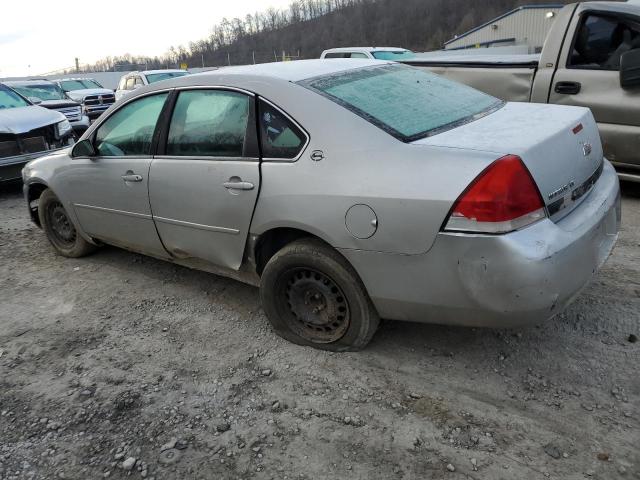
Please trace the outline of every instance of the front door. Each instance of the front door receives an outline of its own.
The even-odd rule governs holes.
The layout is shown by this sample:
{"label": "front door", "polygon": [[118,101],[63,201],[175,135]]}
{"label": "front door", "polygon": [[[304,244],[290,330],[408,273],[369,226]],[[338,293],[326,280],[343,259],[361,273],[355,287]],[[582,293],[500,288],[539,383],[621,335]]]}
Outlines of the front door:
{"label": "front door", "polygon": [[581,4],[571,23],[570,30],[576,32],[573,39],[567,39],[559,60],[558,68],[551,86],[549,103],[589,107],[599,125],[605,156],[620,168],[640,168],[640,89],[624,89],[620,87],[619,71],[621,55],[627,51],[640,48],[640,17],[614,12],[585,10]]}
{"label": "front door", "polygon": [[82,229],[92,237],[132,250],[159,256],[168,256],[158,237],[152,218],[148,195],[148,183],[152,141],[156,124],[168,94],[162,93],[140,98],[126,105],[114,113],[97,129],[93,141],[97,156],[74,158],[72,163],[60,176],[65,185],[64,190],[70,192],[70,198]]}
{"label": "front door", "polygon": [[243,92],[220,89],[181,90],[176,99],[166,138],[161,141],[160,154],[152,162],[150,172],[149,195],[154,219],[163,244],[172,255],[181,259],[200,259],[222,267],[238,269],[241,265],[250,224],[260,185],[260,174],[255,125],[253,96]]}

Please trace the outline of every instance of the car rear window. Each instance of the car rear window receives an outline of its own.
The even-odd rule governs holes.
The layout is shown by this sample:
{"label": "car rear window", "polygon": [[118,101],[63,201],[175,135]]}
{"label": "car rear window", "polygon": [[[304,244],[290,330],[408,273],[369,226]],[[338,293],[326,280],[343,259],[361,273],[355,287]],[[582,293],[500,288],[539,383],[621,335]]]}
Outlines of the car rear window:
{"label": "car rear window", "polygon": [[503,101],[462,84],[450,81],[439,76],[421,69],[400,65],[381,65],[350,70],[302,81],[300,84],[326,97],[350,110],[404,142],[408,142],[439,133],[482,117],[505,105]]}

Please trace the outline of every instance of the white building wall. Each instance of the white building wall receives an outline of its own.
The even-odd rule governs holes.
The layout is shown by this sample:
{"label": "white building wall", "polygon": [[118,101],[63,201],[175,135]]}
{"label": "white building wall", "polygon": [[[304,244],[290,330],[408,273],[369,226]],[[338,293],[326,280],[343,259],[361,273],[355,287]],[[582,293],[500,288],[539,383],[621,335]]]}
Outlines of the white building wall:
{"label": "white building wall", "polygon": [[[525,44],[529,46],[530,53],[535,53],[535,49],[542,47],[547,34],[555,19],[560,7],[546,7],[544,8],[521,8],[504,17],[499,18],[464,36],[458,38],[445,45],[446,50],[472,47],[477,46],[485,46],[489,43],[514,38],[514,42],[506,43],[497,43],[488,46],[500,46]],[[554,16],[547,16],[552,12]]]}

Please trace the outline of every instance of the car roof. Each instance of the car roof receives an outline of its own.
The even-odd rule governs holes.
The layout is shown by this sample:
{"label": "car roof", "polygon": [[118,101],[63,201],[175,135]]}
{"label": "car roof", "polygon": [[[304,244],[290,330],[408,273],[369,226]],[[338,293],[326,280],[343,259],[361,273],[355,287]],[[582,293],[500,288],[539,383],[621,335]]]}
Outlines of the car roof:
{"label": "car roof", "polygon": [[157,69],[155,70],[147,70],[136,73],[148,74],[167,73],[181,73],[179,72],[190,73],[185,70],[179,69]]}
{"label": "car roof", "polygon": [[67,77],[63,78],[56,79],[53,81],[70,81],[87,80],[94,81],[95,83],[96,80],[90,77]]}
{"label": "car roof", "polygon": [[261,64],[221,68],[216,70],[182,77],[172,80],[175,85],[209,77],[217,77],[231,75],[242,75],[254,77],[268,77],[280,79],[292,82],[297,82],[307,79],[362,67],[387,64],[391,62],[368,59],[333,59],[329,62],[325,60],[314,59],[310,60],[304,60],[268,63]]}
{"label": "car roof", "polygon": [[343,52],[362,51],[372,52],[379,51],[399,51],[401,52],[408,51],[408,49],[399,47],[340,47],[336,48],[326,49],[323,53]]}

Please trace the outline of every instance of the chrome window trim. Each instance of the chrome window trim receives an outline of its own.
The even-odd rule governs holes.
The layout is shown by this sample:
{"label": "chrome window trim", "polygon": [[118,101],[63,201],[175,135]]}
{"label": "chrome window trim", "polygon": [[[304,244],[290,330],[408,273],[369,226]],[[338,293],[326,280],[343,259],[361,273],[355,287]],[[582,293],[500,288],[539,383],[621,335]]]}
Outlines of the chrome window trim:
{"label": "chrome window trim", "polygon": [[223,161],[228,162],[232,161],[247,162],[256,162],[260,160],[259,158],[255,157],[245,157],[215,156],[193,156],[183,155],[185,156],[177,155],[155,155],[152,159],[165,160],[178,160],[182,161],[186,160],[209,161]]}
{"label": "chrome window trim", "polygon": [[[292,117],[271,101],[264,97],[258,95],[258,99],[263,101],[268,104],[279,112],[283,115],[297,127],[305,136],[306,140],[304,144],[299,152],[295,157],[289,158],[282,158],[262,157],[262,161],[268,162],[293,163],[299,160],[302,156],[306,150],[310,142],[310,136],[308,132]],[[258,124],[260,123],[260,119],[258,117]]]}
{"label": "chrome window trim", "polygon": [[209,86],[210,85],[204,86],[206,85],[195,86],[192,85],[188,86],[184,86],[174,87],[175,91],[194,90],[229,90],[237,92],[246,94],[254,98],[257,95],[255,93],[245,89],[237,87],[217,85]]}

